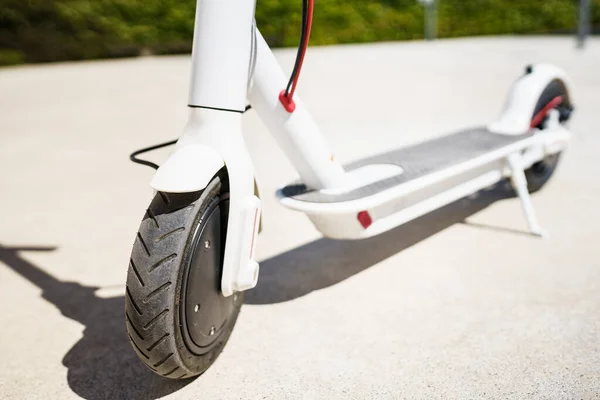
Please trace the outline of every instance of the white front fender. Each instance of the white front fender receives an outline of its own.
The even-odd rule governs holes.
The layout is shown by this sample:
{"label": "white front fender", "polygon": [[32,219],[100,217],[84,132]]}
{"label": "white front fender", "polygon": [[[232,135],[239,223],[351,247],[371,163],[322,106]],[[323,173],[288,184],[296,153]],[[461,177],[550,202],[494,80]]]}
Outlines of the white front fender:
{"label": "white front fender", "polygon": [[257,284],[259,266],[255,259],[254,249],[256,245],[261,211],[261,203],[259,198],[255,196],[254,169],[243,139],[241,128],[242,114],[236,112],[198,108],[191,108],[188,122],[181,137],[177,143],[176,149],[157,171],[151,181],[151,185],[155,190],[173,193],[193,192],[203,190],[222,168],[226,168],[229,185],[229,211],[221,283],[221,291],[224,296],[229,296],[238,291],[250,289]]}
{"label": "white front fender", "polygon": [[154,175],[150,183],[151,187],[158,191],[173,193],[183,193],[203,190],[220,169],[224,167],[224,161],[220,155],[214,148],[203,144],[191,143],[183,146],[175,150],[167,160],[160,167]]}

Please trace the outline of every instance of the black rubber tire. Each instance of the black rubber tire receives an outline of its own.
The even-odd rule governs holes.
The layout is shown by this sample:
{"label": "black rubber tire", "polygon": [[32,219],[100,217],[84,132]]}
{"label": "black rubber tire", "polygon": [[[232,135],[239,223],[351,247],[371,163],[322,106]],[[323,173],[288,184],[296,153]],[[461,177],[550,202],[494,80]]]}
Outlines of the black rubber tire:
{"label": "black rubber tire", "polygon": [[[243,291],[225,299],[220,292],[220,281],[228,207],[228,185],[224,174],[215,177],[204,191],[184,194],[158,193],[151,203],[141,223],[133,248],[128,271],[125,302],[127,329],[132,346],[139,357],[149,368],[159,375],[173,379],[189,378],[201,374],[211,366],[224,347],[232,331],[244,300]],[[190,344],[190,334],[185,327],[186,318],[185,307],[190,260],[194,258],[202,240],[198,239],[211,217],[215,207],[218,207],[221,228],[221,237],[218,249],[219,255],[213,255],[216,267],[208,265],[209,275],[219,278],[207,283],[210,289],[218,291],[218,296],[229,301],[225,318],[215,334],[211,329],[210,344],[204,343],[201,349]]]}
{"label": "black rubber tire", "polygon": [[[561,153],[556,153],[545,157],[544,159],[533,165],[525,171],[528,185],[528,189],[530,193],[540,190],[549,180],[556,169],[560,159]],[[569,119],[572,108],[571,102],[566,87],[562,81],[555,79],[548,84],[540,96],[536,105],[532,118],[548,104],[552,100],[558,96],[563,96],[563,101],[559,107],[560,115],[560,122],[565,123]],[[542,129],[543,122],[537,128]]]}

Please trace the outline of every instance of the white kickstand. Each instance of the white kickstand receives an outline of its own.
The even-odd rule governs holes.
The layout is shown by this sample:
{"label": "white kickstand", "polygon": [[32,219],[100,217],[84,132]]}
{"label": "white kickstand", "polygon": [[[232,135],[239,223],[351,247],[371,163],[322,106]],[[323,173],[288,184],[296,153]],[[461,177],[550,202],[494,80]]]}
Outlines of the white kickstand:
{"label": "white kickstand", "polygon": [[530,230],[531,234],[541,237],[548,237],[548,233],[539,226],[528,189],[526,177],[524,173],[520,155],[516,154],[513,154],[508,157],[508,163],[511,170],[511,182],[514,189],[521,200],[522,208]]}

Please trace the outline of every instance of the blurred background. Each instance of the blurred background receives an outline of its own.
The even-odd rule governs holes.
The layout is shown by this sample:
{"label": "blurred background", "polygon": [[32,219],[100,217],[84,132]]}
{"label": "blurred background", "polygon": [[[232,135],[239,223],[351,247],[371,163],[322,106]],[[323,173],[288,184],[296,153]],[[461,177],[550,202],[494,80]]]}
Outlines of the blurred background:
{"label": "blurred background", "polygon": [[[177,54],[190,52],[196,0],[26,0],[0,0],[0,65],[134,56],[152,54]],[[562,34],[575,32],[577,24],[579,0],[443,0],[437,2],[437,35],[442,38],[481,35],[522,34]],[[425,7],[417,0],[379,0],[375,1],[319,0],[316,5],[311,41],[311,45],[418,39],[424,36]],[[297,46],[301,17],[301,3],[297,0],[257,0],[256,21],[271,46]],[[585,0],[591,4],[590,25],[600,27],[600,0]]]}

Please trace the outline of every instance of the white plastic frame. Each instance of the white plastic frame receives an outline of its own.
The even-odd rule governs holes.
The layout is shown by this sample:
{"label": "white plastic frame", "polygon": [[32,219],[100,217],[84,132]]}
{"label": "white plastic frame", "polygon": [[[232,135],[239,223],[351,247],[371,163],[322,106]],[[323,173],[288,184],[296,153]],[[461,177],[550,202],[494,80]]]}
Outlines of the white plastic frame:
{"label": "white plastic frame", "polygon": [[[254,1],[243,0],[198,0],[192,59],[192,72],[189,102],[190,109],[189,120],[175,150],[153,177],[150,186],[159,191],[179,193],[203,190],[210,181],[221,169],[226,168],[230,191],[230,208],[222,280],[222,292],[225,296],[254,287],[258,277],[258,265],[253,256],[261,208],[260,200],[254,195],[254,169],[241,133],[241,119],[247,98],[297,170],[303,183],[316,190],[341,191],[389,176],[391,170],[377,166],[358,173],[348,173],[335,161],[319,130],[299,98],[295,96],[296,110],[289,114],[279,102],[279,94],[288,81],[264,39],[253,25]],[[547,153],[561,151],[571,135],[556,123],[553,129],[445,170],[421,178],[371,197],[341,204],[307,204],[279,195],[284,205],[307,214],[318,229],[328,236],[343,238],[361,238],[375,235],[496,182],[506,176],[510,176],[516,165],[522,168],[540,159]],[[532,73],[518,80],[513,87],[504,111],[499,119],[488,127],[491,131],[506,134],[521,134],[527,131],[535,103],[544,87],[553,79],[561,79],[568,87],[569,81],[563,71],[551,65],[534,65]],[[376,216],[382,214],[367,230],[356,221],[355,213],[360,210],[368,210]]]}

